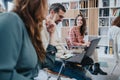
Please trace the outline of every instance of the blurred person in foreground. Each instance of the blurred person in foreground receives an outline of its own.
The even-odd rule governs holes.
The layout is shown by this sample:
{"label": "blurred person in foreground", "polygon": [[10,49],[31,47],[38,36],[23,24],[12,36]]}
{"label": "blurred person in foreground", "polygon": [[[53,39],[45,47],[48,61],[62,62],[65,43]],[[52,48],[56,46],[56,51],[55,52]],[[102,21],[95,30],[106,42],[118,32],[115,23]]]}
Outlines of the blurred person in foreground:
{"label": "blurred person in foreground", "polygon": [[49,37],[50,37],[48,46],[47,47],[46,52],[44,49],[41,38],[41,34],[40,33],[42,29],[43,21],[46,17],[47,13],[47,8],[48,8],[47,4],[47,0],[14,0],[14,7],[12,11],[11,12],[1,13],[0,14],[0,79],[3,80],[34,80],[34,78],[38,76],[39,69],[40,70],[42,70],[42,68],[49,68],[53,67],[53,64],[55,60],[55,54],[57,51],[56,47],[54,45],[54,40],[52,40],[54,37],[55,27],[54,23],[49,23],[48,26],[51,26],[52,24],[52,28],[49,30],[48,28]]}

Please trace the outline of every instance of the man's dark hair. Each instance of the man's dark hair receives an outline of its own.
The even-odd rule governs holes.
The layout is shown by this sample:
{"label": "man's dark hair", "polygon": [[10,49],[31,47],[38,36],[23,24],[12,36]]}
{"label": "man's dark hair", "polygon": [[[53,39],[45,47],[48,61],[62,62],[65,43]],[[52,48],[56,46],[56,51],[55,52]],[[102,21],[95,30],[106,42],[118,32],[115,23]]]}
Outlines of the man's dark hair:
{"label": "man's dark hair", "polygon": [[53,11],[57,13],[58,12],[59,12],[60,9],[65,12],[66,12],[66,10],[64,6],[62,4],[58,3],[54,3],[50,6],[49,11],[50,13],[51,10],[55,10]]}

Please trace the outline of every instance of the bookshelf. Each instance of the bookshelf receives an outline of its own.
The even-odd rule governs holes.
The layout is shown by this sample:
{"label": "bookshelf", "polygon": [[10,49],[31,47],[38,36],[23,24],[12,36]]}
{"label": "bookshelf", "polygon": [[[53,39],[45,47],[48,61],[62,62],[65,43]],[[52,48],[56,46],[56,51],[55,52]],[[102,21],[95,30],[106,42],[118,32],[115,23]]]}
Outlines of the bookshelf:
{"label": "bookshelf", "polygon": [[[67,25],[63,25],[63,27],[72,27],[74,25],[74,21],[75,17],[79,14],[82,14],[85,18],[87,23],[88,33],[90,35],[98,35],[98,0],[78,0],[72,1],[74,0],[68,0],[70,1],[62,2],[62,4],[66,4],[70,6],[66,6],[69,8],[67,8],[67,12],[65,14],[65,20],[64,18],[62,23],[64,24],[66,21],[66,19],[69,19],[67,21],[70,21],[68,22],[69,24],[70,25],[65,24]],[[92,19],[94,20],[91,20]]]}
{"label": "bookshelf", "polygon": [[99,16],[98,24],[99,22],[98,28],[99,36],[104,37],[105,38],[106,36],[107,42],[106,40],[107,43],[108,48],[109,46],[108,51],[110,54],[111,52],[111,45],[112,41],[110,40],[109,39],[108,32],[110,31],[108,31],[111,26],[112,22],[116,17],[116,16],[120,15],[120,0],[99,0],[99,6],[98,7],[99,11],[99,15],[98,18]]}
{"label": "bookshelf", "polygon": [[[65,17],[62,22],[61,36],[65,36],[62,33],[65,33],[64,31],[66,31],[66,29],[70,29],[66,27],[71,27],[74,26],[74,21],[77,14],[79,14],[79,3],[78,2],[79,2],[79,0],[75,0],[75,1],[74,0],[69,0],[70,1],[62,2],[63,5],[66,8],[67,11],[66,10]],[[64,28],[65,26],[66,28]],[[65,30],[64,30],[65,29]]]}
{"label": "bookshelf", "polygon": [[[111,24],[115,17],[120,14],[120,0],[82,0],[74,1],[68,0],[70,1],[64,2],[62,2],[66,4],[67,3],[68,6],[69,4],[69,7],[66,13],[65,18],[65,19],[67,18],[69,22],[69,26],[65,26],[68,27],[69,27],[73,26],[73,22],[77,14],[82,13],[85,18],[86,18],[88,30],[88,34],[91,35],[107,36],[108,34],[109,27],[111,27]],[[63,21],[64,23],[64,20]]]}
{"label": "bookshelf", "polygon": [[108,31],[111,26],[111,24],[115,17],[119,15],[120,13],[120,0],[99,0],[99,8],[98,6],[99,10],[99,17],[98,24],[99,22],[98,28],[99,26],[98,30],[99,28],[99,35],[102,36],[108,36]]}
{"label": "bookshelf", "polygon": [[[60,1],[56,1],[58,2],[63,4],[63,5],[66,9],[67,10],[65,14],[65,18],[63,20],[61,24],[62,25],[61,30],[58,31],[62,32],[59,34],[61,34],[61,38],[65,39],[63,38],[67,37],[69,29],[74,26],[74,22],[75,18],[78,14],[82,14],[85,18],[87,23],[87,31],[88,35],[98,35],[98,24],[97,20],[98,22],[98,16],[97,18],[98,14],[98,9],[95,8],[98,7],[98,0],[64,0]],[[94,18],[94,20],[90,20],[92,19]],[[93,16],[94,15],[96,16]]]}

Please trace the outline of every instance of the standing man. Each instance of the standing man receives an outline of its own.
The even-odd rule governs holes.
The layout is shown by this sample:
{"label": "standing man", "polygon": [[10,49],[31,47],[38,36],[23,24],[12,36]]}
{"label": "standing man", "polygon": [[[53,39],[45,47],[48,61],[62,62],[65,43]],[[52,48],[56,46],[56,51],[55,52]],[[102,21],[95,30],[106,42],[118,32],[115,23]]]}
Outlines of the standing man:
{"label": "standing man", "polygon": [[[65,7],[59,3],[55,3],[51,5],[49,9],[49,14],[46,18],[46,20],[45,20],[43,25],[44,25],[42,32],[42,36],[44,48],[46,49],[47,46],[49,41],[49,37],[48,30],[49,32],[52,28],[53,23],[54,24],[58,25],[57,24],[63,20],[64,16],[64,15],[66,11]],[[64,75],[72,78],[76,78],[78,80],[92,80],[90,78],[85,75],[85,72],[77,68],[74,68],[68,65],[69,66],[65,65],[67,66],[65,67],[63,72],[61,73]],[[55,67],[50,70],[52,70],[58,72],[62,63],[57,61],[56,60]],[[51,40],[54,40],[51,42],[56,42],[54,46],[59,47],[59,48],[62,47],[57,45],[59,45],[58,42],[57,38],[58,40],[58,36],[57,31],[55,35],[52,35],[55,37]],[[49,28],[48,26],[49,24]],[[59,50],[58,51],[59,53]]]}

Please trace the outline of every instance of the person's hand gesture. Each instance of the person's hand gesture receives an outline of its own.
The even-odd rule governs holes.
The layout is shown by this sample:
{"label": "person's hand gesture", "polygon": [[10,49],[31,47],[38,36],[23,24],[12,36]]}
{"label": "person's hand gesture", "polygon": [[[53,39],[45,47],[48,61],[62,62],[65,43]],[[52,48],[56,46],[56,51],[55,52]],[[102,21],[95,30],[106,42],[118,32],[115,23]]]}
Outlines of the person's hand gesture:
{"label": "person's hand gesture", "polygon": [[56,23],[55,22],[57,14],[55,14],[53,18],[54,19],[47,18],[46,20],[46,24],[47,30],[50,34],[55,32],[56,27]]}

